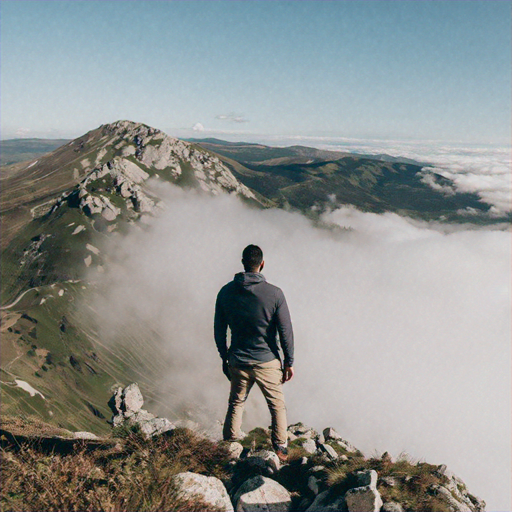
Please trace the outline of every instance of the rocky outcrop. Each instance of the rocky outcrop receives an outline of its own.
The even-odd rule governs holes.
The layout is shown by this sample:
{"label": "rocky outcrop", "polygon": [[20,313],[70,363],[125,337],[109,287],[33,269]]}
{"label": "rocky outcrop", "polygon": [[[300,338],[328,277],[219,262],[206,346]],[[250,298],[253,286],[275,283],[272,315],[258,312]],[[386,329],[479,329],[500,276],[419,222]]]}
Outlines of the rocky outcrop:
{"label": "rocky outcrop", "polygon": [[383,504],[379,491],[377,489],[377,480],[378,476],[376,471],[372,470],[357,472],[356,476],[359,486],[351,489],[346,493],[345,498],[347,508],[349,512],[379,512]]}
{"label": "rocky outcrop", "polygon": [[106,221],[112,223],[123,214],[129,218],[145,213],[153,213],[159,201],[145,184],[150,178],[159,179],[185,186],[197,188],[214,195],[225,192],[234,193],[247,199],[256,200],[255,194],[238,180],[218,157],[195,145],[169,136],[160,131],[140,123],[121,121],[100,127],[102,138],[95,143],[101,147],[92,161],[82,160],[85,175],[75,188],[65,193],[44,211],[53,212],[64,204],[79,208],[88,216],[99,216]]}
{"label": "rocky outcrop", "polygon": [[138,427],[142,433],[149,437],[173,430],[176,428],[167,418],[159,418],[141,408],[144,402],[142,394],[137,384],[133,383],[124,388],[118,387],[115,391],[109,402],[109,406],[113,412],[113,416],[111,422],[113,427],[127,426],[130,427]]}
{"label": "rocky outcrop", "polygon": [[233,506],[227,491],[222,481],[215,477],[202,475],[190,472],[184,472],[178,474],[173,477],[173,482],[176,486],[180,496],[188,500],[199,500],[207,506],[215,507],[224,512],[233,512]]}
{"label": "rocky outcrop", "polygon": [[244,483],[238,490],[234,498],[235,508],[236,512],[286,512],[290,511],[291,505],[291,495],[283,486],[274,480],[263,476],[255,476]]}
{"label": "rocky outcrop", "polygon": [[[434,466],[422,463],[415,464],[399,459],[396,472],[392,469],[395,463],[387,452],[379,459],[365,459],[362,453],[330,427],[323,430],[322,434],[300,422],[287,428],[293,439],[290,443],[290,452],[298,446],[307,454],[282,465],[274,451],[265,449],[251,450],[238,442],[226,443],[226,470],[230,480],[223,483],[215,478],[188,472],[179,474],[175,478],[178,488],[189,499],[198,498],[208,505],[239,512],[286,511],[294,510],[312,512],[402,512],[410,509],[411,500],[420,492],[430,499],[435,499],[435,507],[452,512],[484,512],[486,502],[469,494],[463,481],[443,466]],[[117,387],[109,403],[114,413],[112,425],[138,426],[141,432],[150,437],[176,428],[168,419],[155,417],[143,408],[144,400],[137,383],[133,383],[123,388]],[[420,491],[408,484],[421,475],[430,483]],[[199,425],[184,421],[182,426],[199,432]],[[229,498],[226,488],[230,490],[232,502]],[[385,468],[384,474],[378,474]],[[331,475],[340,475],[333,479]]]}

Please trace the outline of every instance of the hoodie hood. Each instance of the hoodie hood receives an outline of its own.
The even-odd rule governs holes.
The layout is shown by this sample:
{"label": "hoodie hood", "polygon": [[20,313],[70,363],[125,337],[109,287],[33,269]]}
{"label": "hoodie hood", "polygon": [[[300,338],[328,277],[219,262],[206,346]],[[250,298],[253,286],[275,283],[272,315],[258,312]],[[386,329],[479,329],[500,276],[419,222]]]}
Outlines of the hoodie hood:
{"label": "hoodie hood", "polygon": [[239,272],[234,277],[234,281],[239,284],[245,288],[250,288],[253,286],[266,281],[264,275],[260,273],[244,272]]}

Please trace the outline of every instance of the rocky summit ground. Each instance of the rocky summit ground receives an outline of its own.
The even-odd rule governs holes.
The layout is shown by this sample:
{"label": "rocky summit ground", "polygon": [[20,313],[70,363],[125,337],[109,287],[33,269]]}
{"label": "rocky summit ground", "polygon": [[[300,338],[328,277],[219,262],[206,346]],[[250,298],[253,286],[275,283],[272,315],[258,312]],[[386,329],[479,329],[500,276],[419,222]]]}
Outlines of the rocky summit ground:
{"label": "rocky summit ground", "polygon": [[443,466],[414,461],[405,456],[394,459],[387,453],[369,459],[330,426],[320,433],[300,423],[288,426],[289,458],[283,465],[271,448],[269,430],[258,427],[237,442],[225,442],[211,432],[207,435],[196,425],[175,425],[165,418],[158,418],[142,408],[144,401],[138,385],[133,383],[116,390],[109,404],[113,412],[110,436],[98,437],[88,432],[73,432],[53,427],[38,420],[2,419],[1,442],[2,487],[0,501],[2,511],[95,511],[118,512],[126,511],[241,512],[316,512],[329,511],[352,512],[480,512],[485,510],[485,502],[469,493],[463,481]]}

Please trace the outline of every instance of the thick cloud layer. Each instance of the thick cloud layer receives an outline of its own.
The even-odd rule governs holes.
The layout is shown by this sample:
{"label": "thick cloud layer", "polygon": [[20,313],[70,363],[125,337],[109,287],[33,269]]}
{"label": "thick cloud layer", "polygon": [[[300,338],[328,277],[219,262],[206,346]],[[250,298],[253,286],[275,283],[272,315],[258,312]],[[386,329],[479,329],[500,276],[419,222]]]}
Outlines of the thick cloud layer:
{"label": "thick cloud layer", "polygon": [[[303,216],[282,211],[249,209],[233,197],[209,197],[160,184],[159,195],[165,198],[165,207],[158,218],[149,219],[143,229],[137,229],[105,250],[114,257],[102,278],[105,307],[98,306],[104,327],[147,322],[161,335],[174,364],[162,381],[180,392],[172,400],[173,406],[186,402],[188,409],[206,411],[211,422],[224,419],[228,388],[214,344],[212,325],[215,298],[219,288],[241,269],[241,251],[249,242],[259,244],[265,253],[267,279],[285,290],[296,334],[296,378],[285,387],[290,422],[302,421],[317,428],[332,426],[366,453],[407,451],[412,457],[447,465],[467,482],[470,491],[488,500],[488,510],[510,510],[511,368],[510,232],[495,230],[473,230],[456,226],[442,228],[390,215],[364,214],[348,207],[328,213],[324,220],[336,229],[316,228]],[[268,413],[256,389],[249,399],[244,427],[269,425]]]}

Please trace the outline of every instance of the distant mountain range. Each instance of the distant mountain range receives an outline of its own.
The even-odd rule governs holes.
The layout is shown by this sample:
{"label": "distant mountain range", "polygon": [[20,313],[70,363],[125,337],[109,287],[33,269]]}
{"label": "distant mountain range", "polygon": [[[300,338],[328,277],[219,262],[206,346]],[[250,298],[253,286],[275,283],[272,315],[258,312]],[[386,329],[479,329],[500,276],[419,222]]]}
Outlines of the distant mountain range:
{"label": "distant mountain range", "polygon": [[[94,322],[78,304],[87,303],[89,291],[95,286],[85,278],[89,269],[103,270],[110,258],[98,248],[115,232],[124,232],[144,214],[151,214],[158,207],[159,199],[147,185],[148,179],[153,178],[212,194],[231,193],[258,208],[279,207],[297,210],[311,217],[336,206],[351,205],[368,212],[393,212],[418,218],[483,224],[510,221],[509,217],[497,219],[488,215],[489,207],[475,195],[457,192],[450,181],[425,169],[425,164],[380,156],[370,157],[297,146],[274,148],[258,144],[231,143],[214,139],[181,141],[140,123],[120,121],[97,128],[72,141],[2,141],[2,153],[9,149],[10,159],[31,153],[31,160],[2,166],[0,211],[2,252],[1,329],[2,414],[35,416],[65,428],[108,431],[110,386],[120,382],[138,381],[150,400],[158,400],[153,377],[171,364],[159,351],[157,334],[148,329],[120,334],[124,341],[117,351],[105,346]],[[428,184],[437,183],[439,191]]]}
{"label": "distant mountain range", "polygon": [[13,139],[0,141],[0,163],[2,166],[22,162],[36,158],[56,149],[69,141],[69,139],[46,139],[28,138],[26,139]]}

